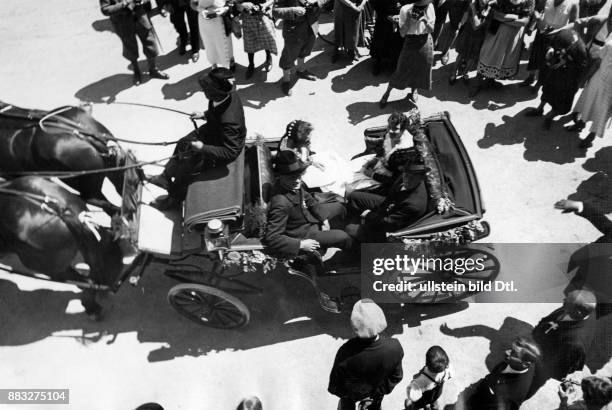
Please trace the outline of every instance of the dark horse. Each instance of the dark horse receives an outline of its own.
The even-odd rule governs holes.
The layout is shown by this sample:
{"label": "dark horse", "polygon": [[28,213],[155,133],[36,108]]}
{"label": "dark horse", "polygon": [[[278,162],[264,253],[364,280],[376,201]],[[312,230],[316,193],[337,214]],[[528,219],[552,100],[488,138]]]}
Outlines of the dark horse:
{"label": "dark horse", "polygon": [[[31,110],[15,107],[0,101],[0,174],[10,178],[29,172],[77,171],[96,170],[122,165],[125,156],[121,150],[117,148],[109,148],[108,143],[115,139],[107,128],[93,118],[89,112],[79,107],[62,107],[51,111]],[[65,179],[66,183],[81,193],[81,197],[87,201],[108,209],[108,204],[101,192],[103,180],[106,175],[121,195],[123,173],[118,171],[88,174]]]}
{"label": "dark horse", "polygon": [[[89,315],[99,316],[101,308],[95,300],[96,285],[112,286],[120,276],[123,268],[122,252],[109,229],[93,226],[82,218],[87,208],[83,200],[52,181],[40,177],[28,176],[0,183],[0,253],[15,253],[26,268],[48,276],[52,280],[62,282],[76,282],[83,290],[81,302]],[[76,270],[73,266],[79,255],[89,266],[89,271],[84,273]]]}

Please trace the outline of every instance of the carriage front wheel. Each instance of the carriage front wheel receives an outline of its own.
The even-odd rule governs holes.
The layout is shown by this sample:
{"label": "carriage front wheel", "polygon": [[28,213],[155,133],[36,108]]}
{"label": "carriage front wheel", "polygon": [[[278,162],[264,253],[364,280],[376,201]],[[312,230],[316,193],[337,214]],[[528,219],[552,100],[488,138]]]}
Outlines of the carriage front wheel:
{"label": "carriage front wheel", "polygon": [[217,288],[199,284],[179,284],[170,289],[168,293],[168,300],[172,307],[182,315],[198,324],[216,328],[227,329],[235,328],[243,326],[249,323],[250,317],[250,313],[246,305],[237,298]]}

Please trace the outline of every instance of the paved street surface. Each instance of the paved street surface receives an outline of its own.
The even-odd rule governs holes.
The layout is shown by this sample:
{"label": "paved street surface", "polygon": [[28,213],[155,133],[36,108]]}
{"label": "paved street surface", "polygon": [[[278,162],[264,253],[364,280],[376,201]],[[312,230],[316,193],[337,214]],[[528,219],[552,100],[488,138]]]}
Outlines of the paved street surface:
{"label": "paved street surface", "polygon": [[[257,394],[267,410],[335,409],[336,399],[326,392],[329,370],[338,347],[351,335],[347,315],[325,314],[300,282],[288,281],[289,291],[284,291],[279,281],[266,280],[266,294],[244,300],[251,309],[252,323],[244,329],[226,332],[199,327],[178,315],[166,302],[166,293],[176,282],[162,275],[164,266],[152,265],[136,288],[126,284],[119,293],[102,300],[108,312],[103,322],[93,324],[81,311],[76,287],[50,284],[0,273],[0,388],[70,388],[71,409],[131,409],[146,401],[157,401],[169,409],[233,410],[242,396]],[[158,105],[189,112],[206,109],[207,103],[196,79],[208,65],[204,53],[196,64],[177,54],[175,33],[168,19],[153,17],[164,51],[158,65],[171,76],[170,81],[150,80],[138,87],[131,87],[131,73],[121,55],[120,42],[95,0],[33,1],[3,0],[0,12],[0,100],[20,106],[45,109],[86,101],[95,102],[93,115],[119,137],[144,141],[175,140],[193,129],[186,117],[170,112],[106,102],[134,102]],[[471,102],[464,84],[447,85],[449,67],[435,66],[432,93],[420,96],[418,106],[424,115],[448,111],[473,161],[487,209],[485,219],[493,226],[488,242],[591,242],[600,235],[585,219],[553,210],[553,202],[569,196],[583,198],[611,192],[612,152],[609,135],[586,152],[577,149],[578,136],[561,128],[568,119],[555,123],[551,131],[541,132],[541,120],[524,117],[525,108],[537,105],[537,97],[511,80],[503,90],[485,90]],[[388,74],[372,77],[368,56],[351,66],[341,62],[331,66],[331,46],[318,39],[309,67],[319,78],[317,82],[298,81],[291,98],[284,97],[279,87],[280,71],[276,66],[266,77],[259,69],[251,80],[243,80],[247,59],[240,41],[235,40],[238,91],[244,102],[249,133],[278,139],[291,119],[305,119],[315,124],[314,151],[332,151],[346,159],[363,150],[363,130],[383,124],[391,111],[408,109],[404,92],[393,91],[387,109],[380,110],[377,103],[387,84]],[[404,365],[405,379],[384,402],[384,409],[402,409],[407,382],[424,364],[425,350],[435,343],[447,349],[457,376],[445,386],[441,404],[453,404],[497,363],[515,335],[528,333],[541,317],[556,308],[556,304],[505,304],[408,306],[405,311],[390,314],[388,331],[400,340],[405,351]],[[550,381],[523,408],[536,410],[557,408],[556,384]],[[139,160],[152,160],[170,155],[172,147],[133,146]],[[612,374],[612,366],[596,348],[586,373]],[[321,30],[325,36],[332,32],[331,15],[323,14]],[[263,54],[258,54],[255,64],[263,64]],[[156,174],[160,169],[152,166],[145,170]],[[279,51],[283,40],[278,32]]]}

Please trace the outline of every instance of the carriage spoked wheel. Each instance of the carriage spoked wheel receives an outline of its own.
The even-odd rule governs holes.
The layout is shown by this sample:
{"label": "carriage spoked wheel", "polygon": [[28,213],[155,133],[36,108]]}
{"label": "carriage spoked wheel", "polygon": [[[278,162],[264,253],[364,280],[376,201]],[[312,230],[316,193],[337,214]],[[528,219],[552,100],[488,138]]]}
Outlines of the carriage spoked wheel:
{"label": "carriage spoked wheel", "polygon": [[[496,256],[485,250],[470,248],[457,248],[444,255],[438,255],[442,259],[446,258],[468,260],[478,261],[480,268],[464,272],[462,274],[440,270],[418,271],[413,274],[408,274],[401,272],[391,272],[388,279],[395,283],[401,281],[412,284],[412,291],[395,292],[394,297],[401,303],[445,303],[456,302],[483,291],[482,285],[493,281],[498,276],[500,269],[500,264]],[[442,289],[442,284],[446,285],[446,289]]]}
{"label": "carriage spoked wheel", "polygon": [[223,329],[228,329],[240,327],[249,323],[250,317],[250,313],[246,305],[237,298],[217,288],[199,284],[179,284],[170,289],[168,293],[168,300],[172,307],[185,317],[201,325]]}

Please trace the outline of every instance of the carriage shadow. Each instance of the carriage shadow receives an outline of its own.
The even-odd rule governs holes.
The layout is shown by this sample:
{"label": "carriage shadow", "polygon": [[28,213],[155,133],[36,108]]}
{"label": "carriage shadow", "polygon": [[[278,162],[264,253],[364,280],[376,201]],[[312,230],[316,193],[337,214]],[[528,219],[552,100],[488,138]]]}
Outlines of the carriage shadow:
{"label": "carriage shadow", "polygon": [[[65,314],[67,303],[79,296],[77,292],[60,292],[47,290],[21,291],[11,281],[0,281],[0,302],[4,306],[0,315],[6,316],[6,323],[13,324],[11,332],[4,332],[0,337],[0,345],[24,345],[51,337],[71,337],[82,343],[100,343],[113,344],[119,334],[135,332],[140,343],[162,344],[152,348],[147,357],[149,362],[158,362],[186,356],[196,357],[225,350],[245,350],[325,334],[338,338],[347,339],[353,336],[349,323],[349,312],[338,314],[327,313],[320,309],[313,292],[302,280],[285,274],[280,268],[266,276],[257,284],[266,290],[260,294],[248,295],[236,294],[251,310],[251,322],[244,328],[233,330],[222,330],[200,326],[179,315],[167,302],[167,291],[178,282],[162,274],[165,265],[152,264],[136,288],[126,284],[115,294],[100,300],[106,310],[102,322],[92,322],[83,314]],[[404,324],[410,327],[417,327],[425,320],[450,314],[467,307],[467,303],[443,305],[410,305],[406,310],[383,306],[387,312],[388,328],[386,332],[390,335],[402,333]],[[344,280],[335,281],[338,287],[346,285]]]}
{"label": "carriage shadow", "polygon": [[552,129],[548,131],[542,131],[543,120],[539,118],[530,118],[525,115],[526,108],[513,117],[506,115],[502,117],[503,124],[497,125],[489,122],[485,128],[484,136],[477,143],[480,148],[487,149],[497,145],[512,145],[521,144],[526,148],[522,158],[528,161],[543,161],[559,164],[572,163],[578,158],[583,158],[587,155],[584,149],[579,148],[580,139],[577,133],[568,132],[561,127],[566,121],[567,117],[562,117],[553,123]]}
{"label": "carriage shadow", "polygon": [[[75,93],[75,97],[82,101],[88,101],[96,103],[109,102],[115,101],[118,94],[134,86],[132,82],[132,74],[122,73],[118,73],[104,78],[81,88]],[[187,64],[189,61],[188,56],[182,56],[178,54],[178,50],[174,49],[168,53],[157,58],[157,65],[160,70],[165,70],[177,64]],[[139,65],[143,71],[143,85],[151,81],[160,81],[158,80],[151,80],[147,74],[146,64],[145,60],[140,60]],[[199,90],[199,86],[196,85],[195,90]],[[128,64],[127,68],[130,69],[131,65]]]}

